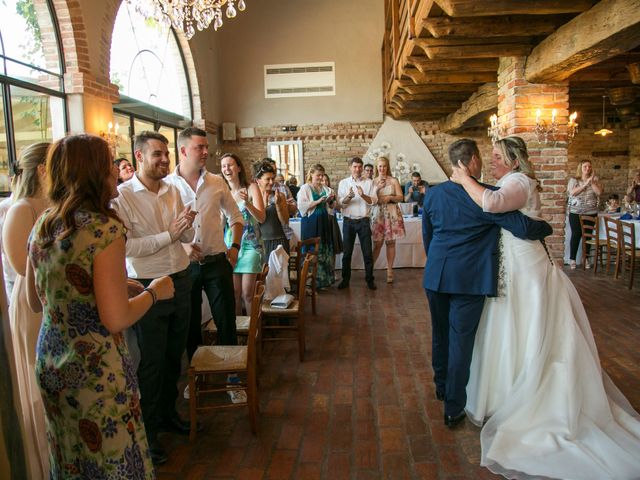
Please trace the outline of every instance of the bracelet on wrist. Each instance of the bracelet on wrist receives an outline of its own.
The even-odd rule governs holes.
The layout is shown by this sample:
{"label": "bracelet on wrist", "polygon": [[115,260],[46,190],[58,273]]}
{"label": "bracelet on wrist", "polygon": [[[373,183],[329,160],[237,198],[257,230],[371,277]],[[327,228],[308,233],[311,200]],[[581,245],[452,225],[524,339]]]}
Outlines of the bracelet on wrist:
{"label": "bracelet on wrist", "polygon": [[156,304],[157,300],[157,296],[156,292],[151,288],[147,287],[145,288],[144,288],[143,292],[149,292],[152,297],[152,306]]}

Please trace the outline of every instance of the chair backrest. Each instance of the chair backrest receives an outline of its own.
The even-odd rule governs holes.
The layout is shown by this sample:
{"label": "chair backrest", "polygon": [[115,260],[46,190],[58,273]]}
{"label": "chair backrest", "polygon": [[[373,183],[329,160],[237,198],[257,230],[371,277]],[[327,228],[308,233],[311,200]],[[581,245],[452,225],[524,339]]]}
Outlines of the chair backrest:
{"label": "chair backrest", "polygon": [[304,302],[306,295],[305,288],[306,290],[306,281],[308,277],[310,268],[312,261],[313,256],[308,252],[305,257],[300,275],[298,286],[298,303],[301,310],[304,308]]}
{"label": "chair backrest", "polygon": [[621,230],[622,226],[619,220],[613,217],[609,216],[605,216],[604,219],[605,230],[607,242],[608,246],[614,246],[617,248],[621,248],[622,235]]}
{"label": "chair backrest", "polygon": [[[260,281],[264,283],[266,280],[267,274],[268,276],[269,268],[268,263],[265,263],[262,268],[261,272],[257,274],[256,278],[256,282]],[[256,286],[256,291],[254,291],[254,296],[257,290]]]}
{"label": "chair backrest", "polygon": [[[299,242],[298,247],[298,252],[302,252],[303,254],[307,254],[312,255],[312,270],[311,275],[314,280],[317,276],[318,262],[318,257],[320,245],[320,237],[315,237]],[[298,269],[300,266],[298,263]]]}
{"label": "chair backrest", "polygon": [[249,332],[247,340],[247,352],[249,364],[254,364],[256,355],[256,343],[259,336],[262,312],[261,307],[264,295],[265,287],[263,282],[259,281],[256,284],[255,294],[252,299],[251,312],[249,327]]}
{"label": "chair backrest", "polygon": [[599,228],[599,222],[597,217],[584,215],[579,216],[580,221],[582,236],[585,240],[594,240],[599,243],[599,236],[598,238]]}
{"label": "chair backrest", "polygon": [[636,247],[635,234],[635,225],[632,223],[618,220],[620,227],[621,232],[620,236],[622,239],[622,246],[627,253],[634,255]]}

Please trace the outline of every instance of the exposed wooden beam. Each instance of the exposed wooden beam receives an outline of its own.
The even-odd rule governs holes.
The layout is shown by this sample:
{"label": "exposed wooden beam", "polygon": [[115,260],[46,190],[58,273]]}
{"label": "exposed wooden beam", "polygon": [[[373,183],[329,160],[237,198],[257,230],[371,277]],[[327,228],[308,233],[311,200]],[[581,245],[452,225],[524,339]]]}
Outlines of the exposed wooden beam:
{"label": "exposed wooden beam", "polygon": [[438,44],[434,44],[434,39],[422,39],[418,38],[413,41],[420,46],[428,57],[433,60],[461,58],[497,58],[503,56],[525,56],[529,54],[532,48],[531,45],[520,43],[501,43],[495,39],[488,38],[485,40],[478,39],[477,43],[473,44],[468,40],[463,41],[459,40],[438,40]]}
{"label": "exposed wooden beam", "polygon": [[455,72],[464,71],[472,71],[477,72],[481,71],[488,72],[497,72],[498,66],[498,59],[466,59],[440,60],[434,61],[425,56],[409,56],[406,63],[413,65],[419,70],[424,73],[438,71],[442,72],[451,71]]}
{"label": "exposed wooden beam", "polygon": [[446,133],[457,133],[471,126],[478,126],[478,116],[488,117],[488,112],[497,109],[498,101],[498,89],[496,83],[489,83],[481,86],[457,111],[447,116],[440,124],[440,129]]}
{"label": "exposed wooden beam", "polygon": [[452,17],[461,17],[503,15],[526,14],[545,15],[578,12],[582,12],[592,7],[594,2],[591,0],[574,0],[570,1],[562,0],[435,0],[438,5],[448,15]]}
{"label": "exposed wooden beam", "polygon": [[446,83],[462,84],[467,83],[473,83],[477,84],[482,83],[496,81],[497,77],[497,72],[462,72],[458,73],[452,72],[435,72],[423,73],[415,69],[404,69],[402,74],[409,77],[417,84]]}
{"label": "exposed wooden beam", "polygon": [[413,84],[413,85],[406,86],[402,89],[412,94],[434,93],[445,92],[469,92],[470,95],[477,87],[471,84],[440,84],[418,85]]}
{"label": "exposed wooden beam", "polygon": [[486,37],[521,36],[546,36],[552,33],[561,25],[569,21],[571,17],[566,15],[556,16],[541,16],[520,15],[514,16],[474,17],[453,18],[445,16],[425,19],[421,25],[435,38],[445,37],[450,38],[477,38],[480,34]]}
{"label": "exposed wooden beam", "polygon": [[580,15],[564,25],[534,48],[527,62],[525,76],[530,83],[549,83],[563,81],[577,71],[589,66],[620,54],[640,45],[640,0],[602,0],[590,10]]}

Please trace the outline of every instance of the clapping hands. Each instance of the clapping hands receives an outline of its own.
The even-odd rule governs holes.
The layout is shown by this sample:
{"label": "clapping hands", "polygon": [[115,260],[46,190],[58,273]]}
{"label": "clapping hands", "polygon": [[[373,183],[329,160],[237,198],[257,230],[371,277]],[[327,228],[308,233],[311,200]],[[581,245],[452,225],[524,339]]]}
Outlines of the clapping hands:
{"label": "clapping hands", "polygon": [[191,206],[186,206],[180,215],[171,222],[168,229],[172,242],[176,241],[185,231],[192,227],[194,219],[198,212],[191,210]]}

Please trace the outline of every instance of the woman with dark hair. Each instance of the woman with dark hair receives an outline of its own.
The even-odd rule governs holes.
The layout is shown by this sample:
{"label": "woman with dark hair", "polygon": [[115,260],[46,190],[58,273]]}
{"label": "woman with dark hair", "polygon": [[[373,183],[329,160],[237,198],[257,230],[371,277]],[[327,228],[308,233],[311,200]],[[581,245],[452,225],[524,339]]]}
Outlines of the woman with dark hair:
{"label": "woman with dark hair", "polygon": [[298,207],[302,216],[301,225],[301,239],[305,240],[316,237],[320,237],[320,245],[318,255],[317,288],[327,288],[334,283],[333,244],[331,221],[328,212],[328,205],[335,203],[335,194],[332,189],[323,185],[325,170],[322,165],[316,164],[310,168],[307,177],[307,183],[302,185],[298,194]]}
{"label": "woman with dark hair", "polygon": [[261,161],[254,166],[254,177],[262,195],[266,213],[265,221],[260,225],[261,235],[263,242],[265,254],[264,261],[268,263],[271,252],[275,250],[281,244],[286,252],[290,254],[290,247],[283,228],[284,225],[288,225],[289,218],[285,194],[279,191],[273,189],[276,174],[274,168],[270,162]]}
{"label": "woman with dark hair", "polygon": [[124,183],[132,178],[135,172],[133,167],[129,160],[123,157],[121,157],[113,161],[118,169],[118,184]]}
{"label": "woman with dark hair", "polygon": [[[237,263],[234,269],[234,287],[236,298],[236,314],[242,315],[243,304],[247,315],[250,315],[251,305],[257,274],[261,272],[265,259],[259,224],[265,222],[266,214],[262,195],[257,184],[249,182],[241,160],[234,154],[228,153],[221,156],[221,171],[244,218],[244,228]],[[230,248],[232,242],[230,229],[226,230],[225,241]]]}
{"label": "woman with dark hair", "polygon": [[121,332],[132,325],[158,300],[173,297],[173,282],[168,276],[157,279],[129,300],[125,266],[125,230],[110,204],[117,195],[118,170],[113,163],[108,144],[100,136],[76,135],[59,140],[48,150],[46,172],[49,182],[48,199],[51,206],[36,222],[29,240],[29,256],[26,269],[29,306],[44,313],[37,349],[36,374],[46,411],[52,479],[108,478],[119,479],[155,478],[142,418],[137,378]]}
{"label": "woman with dark hair", "polygon": [[47,478],[49,473],[48,448],[46,434],[44,405],[36,380],[35,371],[36,345],[43,316],[32,311],[27,302],[26,273],[28,237],[37,219],[47,206],[47,200],[44,190],[45,168],[44,164],[49,143],[38,143],[25,148],[20,156],[12,184],[14,202],[8,211],[3,230],[3,249],[9,263],[17,274],[9,306],[9,314],[14,365],[17,383],[14,387],[17,391],[19,399],[18,419],[21,425],[25,450],[25,457],[30,478]]}

